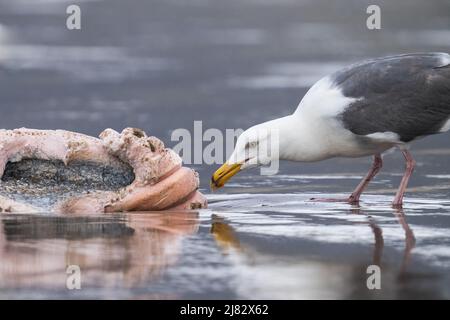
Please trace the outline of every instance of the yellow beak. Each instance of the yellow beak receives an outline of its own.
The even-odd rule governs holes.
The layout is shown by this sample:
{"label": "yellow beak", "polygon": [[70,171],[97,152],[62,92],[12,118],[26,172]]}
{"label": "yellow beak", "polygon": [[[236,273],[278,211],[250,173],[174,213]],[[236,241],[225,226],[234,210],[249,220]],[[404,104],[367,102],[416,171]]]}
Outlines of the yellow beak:
{"label": "yellow beak", "polygon": [[231,164],[224,163],[220,168],[216,170],[211,179],[211,183],[210,183],[212,190],[217,189],[223,187],[229,179],[239,172],[242,165],[242,164]]}

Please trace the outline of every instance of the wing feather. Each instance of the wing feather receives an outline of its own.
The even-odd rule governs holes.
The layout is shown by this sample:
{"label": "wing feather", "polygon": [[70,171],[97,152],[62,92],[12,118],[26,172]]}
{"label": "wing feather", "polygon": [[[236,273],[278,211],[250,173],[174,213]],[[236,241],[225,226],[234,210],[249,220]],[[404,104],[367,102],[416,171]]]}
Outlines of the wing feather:
{"label": "wing feather", "polygon": [[378,132],[393,132],[399,135],[402,141],[407,142],[421,136],[438,133],[450,117],[450,55],[443,53],[426,53],[395,56],[365,61],[342,70],[333,75],[334,84],[340,87],[345,96],[350,97],[360,98],[344,110],[340,117],[345,127],[357,135],[366,135]]}

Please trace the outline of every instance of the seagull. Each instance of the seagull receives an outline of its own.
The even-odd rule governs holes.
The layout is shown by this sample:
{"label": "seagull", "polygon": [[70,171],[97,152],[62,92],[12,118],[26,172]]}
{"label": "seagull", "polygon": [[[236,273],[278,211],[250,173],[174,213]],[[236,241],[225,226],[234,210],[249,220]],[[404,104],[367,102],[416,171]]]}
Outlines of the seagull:
{"label": "seagull", "polygon": [[[450,131],[450,57],[448,53],[432,52],[396,55],[372,59],[353,64],[319,80],[308,90],[293,114],[253,126],[242,133],[237,140],[235,148],[229,159],[211,177],[211,188],[216,189],[222,187],[233,176],[240,171],[251,167],[267,165],[276,160],[285,160],[301,162],[313,162],[336,157],[346,157],[351,158],[373,156],[373,162],[368,173],[348,198],[340,199],[310,199],[320,201],[342,201],[358,205],[361,195],[369,183],[382,168],[382,154],[391,149],[396,148],[402,152],[406,163],[406,169],[392,204],[396,208],[402,208],[404,194],[415,166],[415,161],[409,150],[411,143],[426,136]],[[277,139],[277,150],[266,147],[269,151],[264,153],[257,150],[271,141]]]}

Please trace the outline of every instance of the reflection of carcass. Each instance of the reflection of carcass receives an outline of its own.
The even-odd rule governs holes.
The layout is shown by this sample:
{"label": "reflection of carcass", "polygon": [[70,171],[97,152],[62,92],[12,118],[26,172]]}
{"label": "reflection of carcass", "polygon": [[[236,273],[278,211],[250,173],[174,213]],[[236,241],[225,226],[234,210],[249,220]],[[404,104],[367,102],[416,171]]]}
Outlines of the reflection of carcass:
{"label": "reflection of carcass", "polygon": [[199,180],[196,172],[182,166],[181,158],[171,150],[166,148],[160,140],[154,137],[149,137],[140,129],[128,128],[119,133],[111,129],[103,131],[99,139],[81,134],[59,130],[34,130],[30,129],[0,130],[0,175],[2,179],[0,186],[0,212],[30,212],[43,211],[66,212],[104,212],[158,210],[171,209],[193,209],[206,207],[206,199],[198,192]]}
{"label": "reflection of carcass", "polygon": [[176,262],[181,252],[181,241],[183,237],[198,232],[198,212],[184,211],[174,212],[170,211],[162,213],[134,214],[84,217],[75,215],[67,216],[15,215],[4,216],[0,226],[0,282],[2,289],[26,288],[30,289],[34,287],[44,290],[62,290],[66,292],[67,266],[76,265],[80,267],[82,292],[88,294],[89,289],[121,287],[137,288],[141,285],[146,286],[148,282],[161,276],[165,269]]}

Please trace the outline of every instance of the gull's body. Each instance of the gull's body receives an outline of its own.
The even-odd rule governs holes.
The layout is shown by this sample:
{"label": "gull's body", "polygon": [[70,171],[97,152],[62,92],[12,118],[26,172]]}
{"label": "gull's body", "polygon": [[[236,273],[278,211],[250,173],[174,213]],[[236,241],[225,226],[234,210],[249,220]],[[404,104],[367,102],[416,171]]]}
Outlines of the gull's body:
{"label": "gull's body", "polygon": [[313,85],[303,98],[295,112],[291,115],[257,125],[244,132],[238,140],[235,151],[229,161],[214,174],[211,184],[220,188],[229,178],[240,170],[251,166],[265,164],[276,159],[260,159],[256,156],[249,156],[262,140],[269,139],[269,135],[258,136],[257,132],[263,129],[267,131],[276,130],[279,138],[279,159],[305,162],[318,161],[335,157],[353,157],[374,156],[374,163],[366,177],[347,200],[352,203],[358,202],[363,190],[382,166],[381,153],[396,146],[403,152],[406,162],[406,170],[393,204],[401,207],[404,191],[414,167],[414,161],[408,149],[411,142],[424,136],[450,131],[450,55],[445,53],[420,53],[386,57],[364,61],[350,66],[323,78]]}

